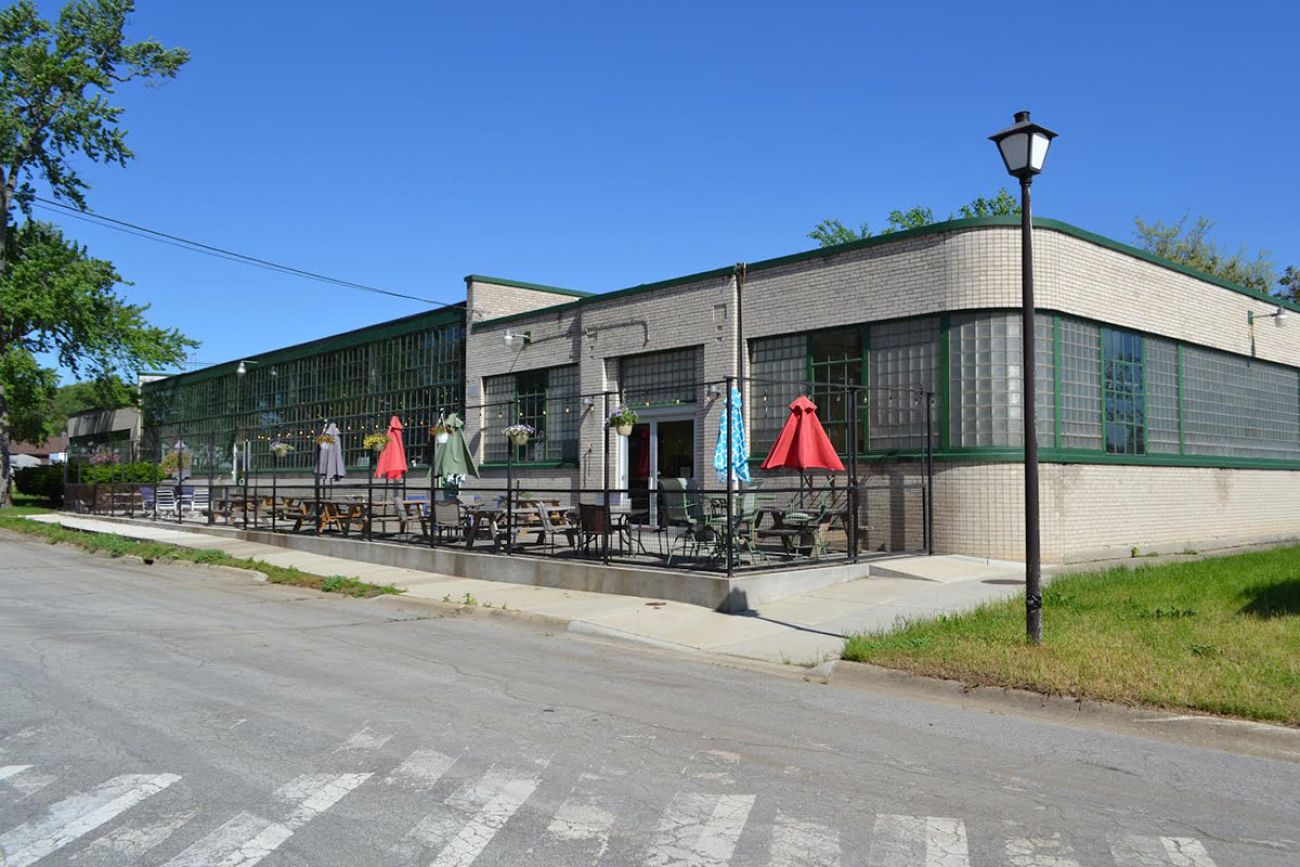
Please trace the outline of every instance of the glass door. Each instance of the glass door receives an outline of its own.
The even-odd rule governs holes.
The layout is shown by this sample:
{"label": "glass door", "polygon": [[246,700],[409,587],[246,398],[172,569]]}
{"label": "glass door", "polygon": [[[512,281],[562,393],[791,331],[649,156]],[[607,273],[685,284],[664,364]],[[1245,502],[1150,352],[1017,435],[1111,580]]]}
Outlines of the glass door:
{"label": "glass door", "polygon": [[659,505],[656,495],[660,478],[693,478],[695,465],[695,424],[693,419],[669,418],[660,419],[650,418],[637,424],[628,438],[624,458],[623,474],[630,492],[630,503],[634,520],[648,521],[649,525],[657,525]]}

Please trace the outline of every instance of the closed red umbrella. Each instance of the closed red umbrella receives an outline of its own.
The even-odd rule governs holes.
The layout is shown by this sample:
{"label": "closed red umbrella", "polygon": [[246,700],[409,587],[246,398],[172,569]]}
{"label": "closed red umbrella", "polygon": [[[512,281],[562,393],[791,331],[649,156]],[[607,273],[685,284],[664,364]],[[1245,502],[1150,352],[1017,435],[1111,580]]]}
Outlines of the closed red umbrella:
{"label": "closed red umbrella", "polygon": [[406,458],[402,435],[402,425],[398,417],[395,415],[391,417],[387,433],[389,441],[381,453],[377,463],[375,477],[393,480],[401,478],[409,469]]}
{"label": "closed red umbrella", "polygon": [[786,469],[808,470],[817,469],[844,471],[845,467],[835,451],[816,414],[816,406],[808,397],[800,395],[789,406],[791,413],[771,450],[761,465],[763,470]]}

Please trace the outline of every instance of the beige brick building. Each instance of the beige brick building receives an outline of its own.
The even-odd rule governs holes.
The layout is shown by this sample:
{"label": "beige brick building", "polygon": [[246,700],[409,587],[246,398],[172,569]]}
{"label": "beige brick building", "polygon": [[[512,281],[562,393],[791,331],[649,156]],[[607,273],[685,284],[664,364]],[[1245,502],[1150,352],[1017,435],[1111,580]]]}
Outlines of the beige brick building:
{"label": "beige brick building", "polygon": [[[563,297],[550,287],[480,276],[467,277],[466,404],[468,427],[486,479],[503,483],[509,447],[500,427],[523,420],[540,431],[510,462],[519,483],[589,498],[604,487],[636,491],[658,476],[692,475],[704,487],[719,486],[710,466],[724,403],[706,384],[744,376],[746,418],[756,460],[765,454],[795,393],[811,393],[840,452],[859,454],[865,549],[917,547],[921,518],[926,393],[932,394],[934,544],[936,551],[1015,559],[1023,557],[1019,232],[1013,219],[988,218],[957,221],[747,265],[742,283],[732,267],[598,295]],[[1300,536],[1300,332],[1276,327],[1279,302],[1062,223],[1039,218],[1036,245],[1038,428],[1042,465],[1043,552],[1048,562]],[[605,434],[604,413],[622,401],[636,407],[643,423],[627,439]]]}

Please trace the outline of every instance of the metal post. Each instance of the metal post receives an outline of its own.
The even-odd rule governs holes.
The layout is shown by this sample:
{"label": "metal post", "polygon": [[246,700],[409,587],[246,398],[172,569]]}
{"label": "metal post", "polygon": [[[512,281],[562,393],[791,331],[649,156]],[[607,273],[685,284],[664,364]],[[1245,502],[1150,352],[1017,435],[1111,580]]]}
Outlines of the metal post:
{"label": "metal post", "polygon": [[513,487],[513,465],[516,446],[512,438],[507,434],[507,467],[506,494],[506,529],[505,552],[507,556],[511,556],[514,529],[513,520],[513,502],[514,498]]}
{"label": "metal post", "polygon": [[926,474],[925,493],[926,548],[929,555],[933,556],[935,552],[934,503],[935,494],[934,490],[933,455],[933,413],[935,396],[933,392],[926,392],[925,396],[926,404],[926,419],[925,470]]}
{"label": "metal post", "polygon": [[183,490],[185,477],[184,468],[184,449],[183,430],[178,431],[177,444],[178,459],[177,464],[176,509],[178,526],[183,523]]}
{"label": "metal post", "polygon": [[[607,423],[602,423],[603,429],[603,466],[602,470],[603,486],[603,503],[602,508],[604,513],[602,550],[603,562],[607,565],[610,560],[612,511],[610,501],[609,467],[610,447],[610,431]],[[603,400],[603,417],[606,421],[609,416],[609,392],[605,391],[602,396]]]}
{"label": "metal post", "polygon": [[319,471],[323,447],[321,443],[314,439],[318,435],[313,434],[313,441],[315,445],[313,470],[314,492],[314,507],[313,518],[314,526],[313,531],[316,536],[320,536],[321,522],[321,476]]}
{"label": "metal post", "polygon": [[849,520],[847,530],[850,562],[857,563],[859,558],[859,495],[857,446],[860,421],[860,393],[858,388],[849,386],[849,437],[850,441],[849,488],[848,500],[849,506]]}
{"label": "metal post", "polygon": [[274,450],[271,450],[272,470],[272,489],[271,518],[271,531],[276,533],[277,527],[277,519],[276,515],[278,507],[278,476],[279,460]]}
{"label": "metal post", "polygon": [[728,375],[725,379],[725,427],[727,471],[726,476],[726,522],[725,527],[726,573],[729,578],[734,575],[734,534],[733,530],[734,500],[733,484],[734,482],[733,421],[732,403],[730,396],[735,379]]}
{"label": "metal post", "polygon": [[373,448],[366,449],[368,456],[367,489],[367,507],[365,523],[365,537],[366,541],[371,541],[373,534],[372,530],[373,526],[372,518],[373,512],[373,484],[375,465],[375,452]]}
{"label": "metal post", "polygon": [[209,506],[207,518],[207,522],[210,526],[215,523],[215,503],[214,492],[215,452],[213,445],[215,434],[210,432],[208,436],[208,454],[207,458],[208,468],[208,496]]}
{"label": "metal post", "polygon": [[1042,642],[1041,553],[1040,548],[1038,455],[1036,432],[1035,379],[1036,368],[1034,322],[1033,266],[1031,200],[1030,191],[1032,176],[1021,177],[1022,209],[1022,380],[1024,436],[1024,472],[1026,580],[1026,632],[1028,641],[1036,645]]}
{"label": "metal post", "polygon": [[[430,433],[432,439],[430,443],[430,455],[431,461],[429,473],[429,494],[428,503],[429,513],[427,525],[429,529],[429,546],[432,548],[436,546],[436,539],[439,532],[435,500],[436,477],[437,435]],[[443,416],[440,410],[437,425],[441,425]]]}

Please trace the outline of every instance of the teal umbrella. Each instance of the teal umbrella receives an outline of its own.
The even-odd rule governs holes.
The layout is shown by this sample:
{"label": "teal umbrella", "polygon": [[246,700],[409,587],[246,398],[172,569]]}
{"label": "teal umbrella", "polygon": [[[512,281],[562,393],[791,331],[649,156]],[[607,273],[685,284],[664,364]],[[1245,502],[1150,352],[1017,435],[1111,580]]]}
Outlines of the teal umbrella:
{"label": "teal umbrella", "polygon": [[[723,407],[713,463],[719,481],[725,484],[728,480],[728,438],[731,445],[731,478],[748,484],[751,480],[749,468],[749,452],[744,424],[741,394],[738,386],[732,386],[728,406]],[[730,432],[728,428],[728,414],[732,421]]]}
{"label": "teal umbrella", "polygon": [[478,478],[479,472],[464,438],[464,421],[454,412],[444,417],[439,423],[447,430],[449,437],[446,443],[433,443],[431,447],[434,451],[431,469],[432,477],[446,479],[453,476],[465,477],[470,476]]}

